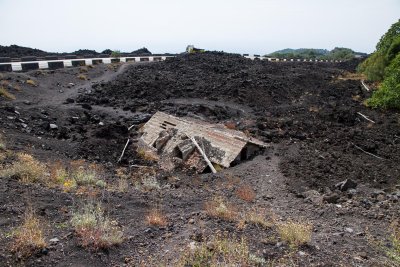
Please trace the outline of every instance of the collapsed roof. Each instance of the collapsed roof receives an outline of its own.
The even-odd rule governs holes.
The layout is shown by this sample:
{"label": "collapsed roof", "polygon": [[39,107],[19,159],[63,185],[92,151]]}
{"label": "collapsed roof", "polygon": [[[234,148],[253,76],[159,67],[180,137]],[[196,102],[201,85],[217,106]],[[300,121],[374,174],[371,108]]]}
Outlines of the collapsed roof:
{"label": "collapsed roof", "polygon": [[[184,161],[193,163],[193,157],[200,152],[203,156],[202,162],[209,160],[214,165],[218,165],[227,168],[233,163],[247,158],[262,148],[268,146],[265,143],[247,136],[242,132],[225,128],[223,125],[210,124],[203,121],[197,120],[190,118],[180,118],[172,116],[162,112],[157,112],[152,117],[142,128],[143,135],[141,137],[142,141],[160,154],[179,158]],[[197,167],[204,170],[206,166],[204,163],[202,168],[197,163]]]}

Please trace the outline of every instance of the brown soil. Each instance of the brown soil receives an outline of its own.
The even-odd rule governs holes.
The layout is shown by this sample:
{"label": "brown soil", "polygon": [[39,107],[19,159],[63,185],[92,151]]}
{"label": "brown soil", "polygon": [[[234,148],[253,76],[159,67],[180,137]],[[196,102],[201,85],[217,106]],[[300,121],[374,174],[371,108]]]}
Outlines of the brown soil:
{"label": "brown soil", "polygon": [[[139,136],[139,126],[158,110],[174,115],[201,118],[209,122],[234,124],[237,128],[271,144],[271,148],[253,159],[213,175],[179,171],[174,173],[156,172],[161,188],[144,192],[130,184],[126,192],[118,192],[109,188],[102,191],[98,199],[106,209],[107,214],[124,228],[125,242],[104,252],[80,248],[69,221],[74,210],[87,200],[73,192],[68,193],[39,184],[25,185],[11,178],[0,178],[0,226],[1,232],[0,265],[55,266],[137,266],[141,262],[152,267],[157,262],[172,262],[188,249],[189,243],[204,240],[218,232],[229,232],[248,241],[252,253],[267,260],[278,260],[284,257],[290,258],[295,266],[378,266],[389,258],[368,239],[372,236],[387,243],[389,223],[399,217],[400,125],[398,112],[367,109],[362,102],[371,94],[365,91],[357,79],[338,79],[354,69],[358,62],[333,63],[277,62],[251,61],[239,56],[219,53],[180,56],[163,62],[117,65],[113,68],[103,65],[82,69],[78,68],[22,73],[4,73],[2,79],[9,83],[9,91],[16,95],[16,101],[7,101],[0,98],[0,126],[10,150],[29,152],[44,162],[62,161],[66,163],[72,160],[83,159],[100,164],[105,168],[105,178],[109,185],[116,185],[115,169],[120,166],[147,165],[156,168],[156,164],[135,153],[136,143],[129,145],[121,165],[116,163],[128,137],[134,139]],[[309,221],[314,225],[311,243],[291,253],[287,245],[279,241],[275,227],[266,229],[249,224],[243,230],[235,223],[208,216],[204,209],[205,201],[222,196],[239,211],[255,208],[266,209],[280,221],[291,219]],[[31,206],[43,222],[48,240],[56,236],[60,241],[26,260],[17,259],[9,250],[11,239],[9,233],[20,224],[24,211]],[[145,217],[150,210],[160,206],[167,218],[167,226],[147,226]],[[237,196],[237,190],[242,185],[251,186],[256,194],[253,202],[244,201]],[[348,178],[358,183],[355,190],[339,190],[334,185]],[[34,80],[39,86],[33,87],[24,82],[28,79]],[[76,78],[81,73],[87,76],[87,81]],[[357,113],[363,114],[376,123],[369,122]],[[13,89],[17,84],[22,88],[19,92]],[[56,124],[58,129],[50,129],[50,124]],[[135,125],[131,131],[126,130],[130,125]]]}

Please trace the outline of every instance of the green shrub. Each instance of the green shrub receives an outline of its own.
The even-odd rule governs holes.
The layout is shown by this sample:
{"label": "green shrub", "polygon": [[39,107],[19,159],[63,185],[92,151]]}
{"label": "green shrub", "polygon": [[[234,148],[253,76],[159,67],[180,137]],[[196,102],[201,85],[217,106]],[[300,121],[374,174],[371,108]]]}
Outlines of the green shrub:
{"label": "green shrub", "polygon": [[392,109],[400,109],[400,54],[398,54],[386,70],[385,73],[385,78],[381,85],[380,85],[378,90],[374,92],[371,98],[366,101],[367,105],[371,107],[377,108]]}
{"label": "green shrub", "polygon": [[387,61],[386,57],[382,53],[376,52],[371,55],[371,56],[361,63],[359,67],[358,66],[358,71],[365,74],[368,80],[373,81],[382,81],[384,77],[385,71],[385,69],[387,65]]}
{"label": "green shrub", "polygon": [[121,229],[116,221],[111,221],[104,213],[100,205],[86,204],[81,211],[74,213],[71,219],[71,223],[79,240],[80,245],[83,247],[88,247],[92,248],[96,250],[101,249],[106,249],[119,244],[123,243],[123,233]]}
{"label": "green shrub", "polygon": [[120,58],[121,56],[121,52],[118,50],[114,50],[113,52],[112,50],[111,57],[114,58]]}

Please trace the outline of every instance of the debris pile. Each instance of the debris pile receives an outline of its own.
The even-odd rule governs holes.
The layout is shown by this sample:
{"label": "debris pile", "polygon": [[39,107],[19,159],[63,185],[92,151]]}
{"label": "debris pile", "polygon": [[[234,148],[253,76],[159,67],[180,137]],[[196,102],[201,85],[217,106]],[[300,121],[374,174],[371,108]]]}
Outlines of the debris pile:
{"label": "debris pile", "polygon": [[184,166],[190,168],[194,168],[198,173],[211,171],[215,173],[218,169],[227,168],[251,157],[260,152],[267,144],[247,136],[243,133],[239,131],[228,129],[221,125],[210,124],[203,121],[197,120],[190,118],[180,118],[172,116],[162,112],[157,112],[152,117],[142,128],[141,143],[160,155],[160,164],[163,168],[171,170],[177,166]]}

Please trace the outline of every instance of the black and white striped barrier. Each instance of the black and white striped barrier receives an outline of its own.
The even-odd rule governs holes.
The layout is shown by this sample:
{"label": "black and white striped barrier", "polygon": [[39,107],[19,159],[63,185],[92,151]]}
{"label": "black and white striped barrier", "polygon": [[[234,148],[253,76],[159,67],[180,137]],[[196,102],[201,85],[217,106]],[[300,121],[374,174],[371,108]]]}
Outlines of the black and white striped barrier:
{"label": "black and white striped barrier", "polygon": [[[8,72],[15,71],[25,71],[43,69],[57,69],[61,68],[83,66],[101,64],[108,64],[122,62],[146,62],[163,61],[167,58],[173,56],[139,56],[137,57],[131,57],[109,58],[77,58],[73,59],[51,60],[42,60],[38,61],[35,57],[29,58],[28,57],[22,58],[20,62],[12,62],[0,63],[0,71],[4,71]],[[31,61],[28,59],[35,59]]]}
{"label": "black and white striped barrier", "polygon": [[[145,62],[164,61],[166,58],[175,56],[148,56],[128,57],[112,58],[108,57],[98,58],[76,58],[76,56],[71,58],[65,55],[65,59],[58,59],[55,57],[48,56],[43,60],[39,60],[35,57],[22,57],[19,62],[14,62],[9,58],[0,58],[0,72],[25,71],[43,69],[56,69],[69,67],[86,66],[86,65],[107,64],[122,62]],[[253,60],[263,60],[271,62],[322,62],[336,63],[343,62],[340,60],[318,60],[308,59],[283,59],[267,57],[263,57],[256,55],[251,56],[247,54],[243,54],[244,57]]]}
{"label": "black and white striped barrier", "polygon": [[336,63],[343,62],[340,60],[327,60],[309,59],[287,59],[267,57],[262,57],[258,55],[255,55],[251,56],[247,54],[244,54],[244,57],[253,60],[264,60],[274,62],[323,62]]}

